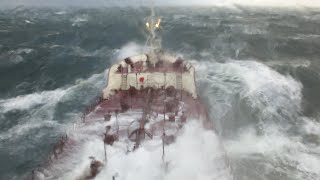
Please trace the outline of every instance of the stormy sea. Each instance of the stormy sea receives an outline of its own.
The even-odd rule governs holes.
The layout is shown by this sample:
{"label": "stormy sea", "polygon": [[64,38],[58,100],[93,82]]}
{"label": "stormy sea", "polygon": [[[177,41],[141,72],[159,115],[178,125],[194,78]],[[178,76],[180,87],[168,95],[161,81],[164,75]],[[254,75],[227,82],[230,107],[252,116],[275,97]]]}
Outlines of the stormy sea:
{"label": "stormy sea", "polygon": [[[155,8],[162,21],[162,26],[159,32],[162,38],[162,46],[165,51],[192,62],[196,69],[198,94],[208,110],[215,127],[215,134],[224,150],[232,168],[231,175],[240,180],[320,180],[320,26],[320,10],[308,8],[297,9],[291,8],[258,8],[237,6],[230,8],[225,7],[195,8],[189,7],[179,8],[169,7]],[[21,179],[44,163],[52,150],[53,144],[72,127],[87,107],[94,102],[106,85],[106,74],[111,65],[124,57],[141,53],[146,39],[145,19],[150,13],[147,7],[82,8],[32,8],[19,7],[0,10],[0,180]],[[204,165],[193,164],[192,157],[217,153],[210,145],[216,146],[214,135],[202,136],[202,148],[181,158],[186,161],[185,169],[201,169]],[[211,166],[218,166],[219,162],[214,161],[204,170],[198,170],[200,175],[192,179],[206,179],[206,174],[218,174],[223,170]],[[177,171],[175,175],[168,179],[184,179],[185,171]],[[153,179],[151,175],[142,174],[139,179]],[[137,168],[130,171],[132,177],[141,171]],[[111,175],[105,172],[103,179],[111,179]],[[132,162],[141,160],[142,154],[139,159],[130,158]],[[125,179],[123,175],[119,172],[119,179]],[[224,179],[219,176],[210,179]],[[157,174],[153,168],[152,174]]]}

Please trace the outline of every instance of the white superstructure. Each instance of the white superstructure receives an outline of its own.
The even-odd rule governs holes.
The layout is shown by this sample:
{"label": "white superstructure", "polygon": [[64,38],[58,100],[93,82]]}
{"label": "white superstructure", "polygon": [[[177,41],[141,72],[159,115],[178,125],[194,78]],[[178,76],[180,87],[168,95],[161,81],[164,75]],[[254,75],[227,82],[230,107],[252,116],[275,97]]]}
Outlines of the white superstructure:
{"label": "white superstructure", "polygon": [[[136,56],[130,57],[130,63],[135,64],[140,64],[140,66],[136,67],[129,64],[124,60],[119,63],[112,66],[109,71],[108,85],[103,91],[103,98],[107,99],[116,92],[114,90],[127,90],[131,87],[138,89],[149,87],[156,88],[167,88],[171,86],[178,90],[182,90],[191,94],[193,98],[197,98],[196,88],[195,81],[195,69],[189,62],[185,61],[180,61],[182,62],[180,70],[173,69],[169,67],[158,68],[153,70],[154,64],[148,65],[148,62],[150,58],[147,54],[142,54]],[[177,60],[177,58],[168,55],[162,54],[156,58],[160,58],[162,63],[167,64],[172,67]],[[154,60],[152,62],[158,62],[160,61]]]}

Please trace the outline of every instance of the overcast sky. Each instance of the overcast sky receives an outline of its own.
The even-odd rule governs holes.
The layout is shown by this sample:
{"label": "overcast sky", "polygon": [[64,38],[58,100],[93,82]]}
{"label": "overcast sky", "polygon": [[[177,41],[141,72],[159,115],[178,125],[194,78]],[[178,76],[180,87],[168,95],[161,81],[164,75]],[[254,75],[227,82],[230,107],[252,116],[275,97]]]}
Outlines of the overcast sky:
{"label": "overcast sky", "polygon": [[[155,4],[160,5],[188,5],[188,6],[192,5],[215,6],[231,6],[235,4],[237,5],[250,6],[261,6],[284,7],[320,7],[320,0],[154,0]],[[69,6],[95,6],[99,7],[103,6],[122,5],[142,5],[147,4],[144,2],[149,2],[152,0],[0,0],[0,7],[13,7],[21,5],[28,6],[63,6],[61,7]]]}

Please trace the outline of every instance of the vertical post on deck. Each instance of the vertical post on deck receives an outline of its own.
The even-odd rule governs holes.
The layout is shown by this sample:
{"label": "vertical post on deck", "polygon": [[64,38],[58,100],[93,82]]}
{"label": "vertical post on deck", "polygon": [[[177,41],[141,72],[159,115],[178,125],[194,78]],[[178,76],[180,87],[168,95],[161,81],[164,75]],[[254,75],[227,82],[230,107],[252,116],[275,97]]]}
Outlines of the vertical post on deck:
{"label": "vertical post on deck", "polygon": [[36,171],[32,170],[32,180],[35,180],[35,172]]}
{"label": "vertical post on deck", "polygon": [[164,143],[165,133],[163,133],[162,142],[162,160],[164,161],[165,152],[164,149]]}
{"label": "vertical post on deck", "polygon": [[164,89],[166,89],[166,72],[164,72]]}
{"label": "vertical post on deck", "polygon": [[[180,101],[182,101],[182,94],[183,90],[182,92],[183,87],[182,89],[183,86],[181,86],[180,95]],[[183,69],[181,71],[181,84],[182,82]]]}
{"label": "vertical post on deck", "polygon": [[138,85],[137,72],[136,75],[136,89],[138,89]]}
{"label": "vertical post on deck", "polygon": [[118,110],[116,110],[116,119],[117,131],[117,135],[119,138],[119,129],[118,116]]}
{"label": "vertical post on deck", "polygon": [[[130,92],[130,90],[128,90],[127,95],[129,98],[130,102],[129,105],[130,103],[129,108],[131,111],[132,107],[132,98]],[[129,87],[129,89],[130,89],[130,88]]]}
{"label": "vertical post on deck", "polygon": [[104,150],[105,162],[107,162],[107,158],[106,145],[104,141],[103,140],[104,144]]}
{"label": "vertical post on deck", "polygon": [[164,105],[164,112],[163,125],[163,129],[162,144],[162,160],[164,161],[165,152],[164,148],[165,142],[164,143],[165,139],[165,122],[166,106],[166,95],[167,97],[166,92],[166,72],[164,72],[164,90],[165,94]]}
{"label": "vertical post on deck", "polygon": [[167,97],[166,90],[166,71],[164,71],[164,92],[165,96],[164,103],[164,122],[165,124],[165,120],[166,108],[166,95]]}
{"label": "vertical post on deck", "polygon": [[166,90],[166,72],[164,72],[164,92],[165,96],[164,103],[164,122],[165,124],[165,120],[166,108],[166,95],[167,97]]}

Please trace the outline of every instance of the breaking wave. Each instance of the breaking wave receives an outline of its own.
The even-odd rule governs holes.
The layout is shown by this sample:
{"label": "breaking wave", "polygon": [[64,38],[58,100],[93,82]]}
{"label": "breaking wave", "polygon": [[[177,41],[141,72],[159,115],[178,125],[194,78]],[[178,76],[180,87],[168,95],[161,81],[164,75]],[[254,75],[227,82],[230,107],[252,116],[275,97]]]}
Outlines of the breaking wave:
{"label": "breaking wave", "polygon": [[67,90],[59,89],[55,89],[57,90],[49,91],[45,91],[38,93],[36,93],[25,95],[3,100],[0,100],[0,106],[2,110],[4,113],[8,111],[15,110],[27,110],[35,106],[43,104],[51,103],[55,103],[64,96],[67,92]]}
{"label": "breaking wave", "polygon": [[[107,162],[104,167],[96,178],[97,180],[110,179],[114,176],[120,180],[132,179],[133,180],[147,180],[151,179],[158,180],[170,180],[181,179],[192,180],[196,179],[227,180],[232,180],[231,169],[227,165],[225,159],[225,155],[218,138],[213,131],[204,130],[200,124],[196,121],[192,121],[187,123],[180,135],[174,143],[165,147],[165,162],[162,161],[162,143],[161,138],[156,137],[151,141],[145,141],[140,148],[133,152],[127,153],[128,148],[127,143],[119,141],[112,146],[107,146]],[[71,136],[85,143],[75,153],[62,162],[55,165],[54,172],[59,174],[59,177],[67,179],[77,179],[85,177],[89,170],[89,166],[91,161],[89,157],[94,157],[98,160],[104,162],[104,149],[101,137],[95,134],[98,132],[104,133],[104,125],[98,122],[82,129],[76,130]],[[126,118],[135,118],[131,115]],[[120,116],[120,122],[122,117]]]}
{"label": "breaking wave", "polygon": [[[61,127],[60,121],[55,113],[60,110],[56,107],[59,105],[68,104],[70,101],[73,102],[79,101],[81,97],[81,99],[83,104],[90,104],[90,102],[94,97],[99,95],[100,89],[105,85],[104,78],[107,74],[107,71],[100,74],[94,74],[89,78],[85,80],[77,80],[76,84],[67,88],[60,88],[55,90],[49,91],[45,91],[16,97],[8,99],[4,99],[0,100],[0,112],[4,114],[1,116],[6,116],[6,114],[23,112],[27,112],[21,117],[18,117],[18,122],[12,126],[6,131],[0,133],[0,140],[4,140],[8,139],[12,140],[23,137],[26,134],[35,129],[43,128],[43,126],[50,127]],[[81,109],[75,109],[68,114],[66,118],[67,122],[64,122],[64,128],[60,129],[60,133],[64,133],[65,128],[69,126],[70,122],[72,124],[76,119],[80,117]],[[87,92],[93,92],[89,97]]]}
{"label": "breaking wave", "polygon": [[303,116],[301,112],[302,94],[302,84],[294,79],[290,76],[281,74],[262,63],[254,61],[241,61],[229,60],[224,63],[212,62],[195,62],[199,72],[201,91],[210,99],[206,102],[209,104],[211,115],[223,140],[225,147],[230,157],[238,179],[269,179],[282,177],[284,179],[315,179],[320,176],[320,172],[319,143],[320,137],[318,133],[320,125],[317,121]]}

